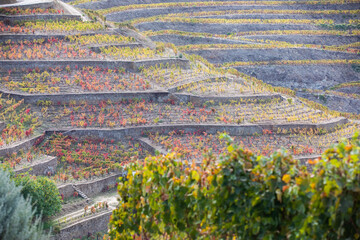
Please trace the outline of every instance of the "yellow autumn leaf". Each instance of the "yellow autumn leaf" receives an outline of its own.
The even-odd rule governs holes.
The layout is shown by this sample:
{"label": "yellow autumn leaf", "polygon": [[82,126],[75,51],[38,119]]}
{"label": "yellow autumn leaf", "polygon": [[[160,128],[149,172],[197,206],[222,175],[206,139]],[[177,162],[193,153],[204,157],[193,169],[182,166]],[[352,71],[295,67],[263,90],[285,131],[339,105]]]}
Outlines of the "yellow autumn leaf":
{"label": "yellow autumn leaf", "polygon": [[301,185],[302,181],[302,179],[300,178],[295,178],[296,183],[297,185]]}
{"label": "yellow autumn leaf", "polygon": [[172,153],[168,153],[170,154],[168,155],[170,159],[173,159],[174,158],[176,153],[174,152],[170,152]]}
{"label": "yellow autumn leaf", "polygon": [[283,175],[282,179],[285,183],[289,183],[291,180],[291,176],[288,174],[284,174],[286,175]]}
{"label": "yellow autumn leaf", "polygon": [[192,171],[191,173],[192,179],[197,180],[195,181],[199,181],[200,177],[199,173],[196,171]]}
{"label": "yellow autumn leaf", "polygon": [[227,148],[228,152],[230,153],[234,151],[234,147],[231,145],[230,144]]}

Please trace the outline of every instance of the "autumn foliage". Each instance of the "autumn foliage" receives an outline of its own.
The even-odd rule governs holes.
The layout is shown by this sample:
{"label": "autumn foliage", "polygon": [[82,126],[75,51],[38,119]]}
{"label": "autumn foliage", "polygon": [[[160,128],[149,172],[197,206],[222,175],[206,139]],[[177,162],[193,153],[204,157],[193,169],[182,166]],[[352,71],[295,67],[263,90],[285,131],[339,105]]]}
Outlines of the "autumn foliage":
{"label": "autumn foliage", "polygon": [[220,162],[216,162],[210,154],[204,157],[200,165],[179,160],[175,152],[164,156],[147,158],[144,163],[135,163],[129,166],[127,178],[120,178],[118,189],[121,200],[118,208],[114,211],[110,221],[110,239],[263,239],[358,239],[360,235],[360,142],[357,134],[349,145],[346,140],[326,150],[320,158],[309,162],[312,169],[308,169],[284,150],[275,151],[270,157],[256,156],[251,152],[233,145],[229,137],[225,135],[229,140],[226,154],[222,156]]}

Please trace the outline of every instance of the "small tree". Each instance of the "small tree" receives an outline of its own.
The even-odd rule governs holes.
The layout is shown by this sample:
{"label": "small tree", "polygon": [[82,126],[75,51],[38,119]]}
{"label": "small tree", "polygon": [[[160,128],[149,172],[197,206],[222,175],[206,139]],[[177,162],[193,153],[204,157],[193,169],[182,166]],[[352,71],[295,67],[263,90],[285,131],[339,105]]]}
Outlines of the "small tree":
{"label": "small tree", "polygon": [[45,177],[37,177],[26,174],[24,175],[19,175],[15,180],[18,185],[23,185],[21,192],[25,197],[31,197],[31,201],[34,206],[36,206],[36,214],[39,215],[41,214],[45,218],[52,216],[59,212],[61,209],[61,197],[55,183],[51,180]]}
{"label": "small tree", "polygon": [[0,233],[0,239],[5,239],[9,240],[16,239],[23,239],[28,240],[32,239],[37,240],[47,239],[50,237],[45,235],[42,231],[42,226],[39,217],[35,217],[35,212],[32,208],[30,199],[25,199],[21,194],[21,187],[15,185],[15,183],[10,179],[9,174],[0,168]]}

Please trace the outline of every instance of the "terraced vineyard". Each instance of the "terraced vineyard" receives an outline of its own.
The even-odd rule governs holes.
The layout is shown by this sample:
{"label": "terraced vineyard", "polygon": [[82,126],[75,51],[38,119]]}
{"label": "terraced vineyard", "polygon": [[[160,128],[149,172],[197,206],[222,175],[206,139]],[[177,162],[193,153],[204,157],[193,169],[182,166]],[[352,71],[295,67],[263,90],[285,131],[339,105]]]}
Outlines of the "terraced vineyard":
{"label": "terraced vineyard", "polygon": [[154,41],[173,43],[182,51],[191,54],[200,55],[212,63],[224,68],[233,67],[239,71],[272,85],[286,87],[295,91],[297,95],[320,103],[334,110],[359,114],[360,110],[359,65],[359,27],[360,1],[355,1],[215,1],[182,1],[149,1],[145,3],[141,1],[126,1],[119,3],[112,1],[72,1],[75,6],[85,9],[91,9],[97,13],[105,16],[107,20],[123,25],[127,24],[136,28]]}
{"label": "terraced vineyard", "polygon": [[[296,96],[321,95],[319,102],[331,97],[349,101],[358,110],[357,100],[359,75],[358,41],[360,33],[358,29],[359,1],[236,1],[201,1],[181,2],[155,1],[142,4],[138,1],[93,1],[79,0],[71,3],[83,10],[87,15],[62,2],[45,1],[35,5],[11,5],[0,11],[0,108],[1,124],[0,149],[1,163],[9,166],[18,174],[28,171],[34,175],[44,175],[55,181],[63,200],[63,210],[52,219],[56,226],[55,239],[73,239],[106,230],[111,212],[117,205],[115,189],[118,177],[126,174],[126,166],[129,162],[140,161],[153,154],[166,154],[170,151],[178,153],[179,159],[197,163],[203,154],[211,154],[215,162],[226,150],[225,143],[217,136],[225,131],[242,147],[257,154],[267,155],[283,146],[307,166],[327,148],[342,138],[350,138],[359,128],[358,116],[329,110],[321,105]],[[285,87],[310,90],[295,92]],[[345,104],[342,110],[352,112]],[[328,100],[330,107],[340,110]],[[353,94],[351,99],[341,93]]]}

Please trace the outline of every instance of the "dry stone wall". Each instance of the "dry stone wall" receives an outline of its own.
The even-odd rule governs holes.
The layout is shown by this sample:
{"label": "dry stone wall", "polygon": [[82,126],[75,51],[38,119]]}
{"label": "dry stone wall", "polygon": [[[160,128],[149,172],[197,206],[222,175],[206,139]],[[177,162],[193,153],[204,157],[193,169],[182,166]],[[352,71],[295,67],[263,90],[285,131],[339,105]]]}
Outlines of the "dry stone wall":
{"label": "dry stone wall", "polygon": [[162,102],[168,99],[168,92],[164,91],[155,91],[133,92],[117,92],[89,93],[82,93],[76,94],[78,93],[60,94],[22,94],[1,90],[0,89],[0,93],[3,93],[4,95],[8,95],[12,98],[19,100],[23,99],[26,104],[32,103],[36,104],[39,100],[46,101],[44,100],[51,101],[54,103],[61,102],[61,103],[65,102],[69,102],[71,100],[75,100],[77,101],[87,99],[85,100],[89,102],[93,102],[105,100],[118,101],[122,99],[128,99],[139,98],[147,100],[147,101]]}
{"label": "dry stone wall", "polygon": [[36,163],[29,165],[31,166],[20,168],[22,169],[15,170],[15,173],[18,174],[28,172],[32,175],[46,175],[54,173],[56,170],[56,166],[57,168],[58,161],[57,157],[49,156],[45,156],[43,161]]}
{"label": "dry stone wall", "polygon": [[6,21],[9,23],[13,24],[17,22],[24,21],[30,21],[45,20],[49,21],[50,20],[56,21],[61,20],[81,20],[81,16],[77,16],[66,14],[61,14],[63,15],[57,14],[45,14],[41,15],[30,15],[18,16],[14,16],[0,15],[0,21]]}
{"label": "dry stone wall", "polygon": [[58,187],[60,195],[61,195],[65,198],[71,197],[73,195],[74,191],[73,185],[75,186],[87,196],[90,197],[94,196],[106,190],[108,186],[116,184],[117,180],[121,175],[122,177],[122,173],[113,173],[112,175],[98,180],[90,181],[83,183],[71,184],[71,183],[59,186]]}
{"label": "dry stone wall", "polygon": [[107,229],[110,218],[110,217],[112,213],[111,211],[104,213],[75,223],[71,225],[61,229],[59,233],[55,236],[55,239],[60,240],[69,240],[77,238],[81,238],[97,232],[104,231],[104,229]]}
{"label": "dry stone wall", "polygon": [[203,104],[212,100],[213,104],[217,104],[221,103],[223,104],[230,103],[233,101],[237,101],[241,100],[245,102],[258,103],[262,103],[277,99],[282,100],[283,100],[283,97],[279,94],[274,94],[260,95],[262,94],[254,95],[250,95],[228,96],[224,97],[218,96],[197,96],[192,94],[180,93],[175,93],[174,95],[173,93],[173,98],[181,102],[186,102],[184,103],[191,102],[195,104],[193,105],[199,106],[203,105]]}
{"label": "dry stone wall", "polygon": [[54,66],[65,67],[69,65],[72,66],[84,67],[85,66],[97,66],[103,68],[117,68],[121,67],[133,72],[139,72],[141,67],[148,67],[162,64],[164,65],[169,64],[169,66],[174,65],[178,66],[187,70],[190,66],[188,59],[176,58],[165,58],[163,59],[142,60],[136,61],[128,61],[106,60],[58,60],[49,60],[27,61],[22,60],[18,61],[12,60],[7,60],[1,61],[1,68],[12,69],[16,66],[16,68],[30,68],[32,69],[36,67],[41,68],[46,68]]}
{"label": "dry stone wall", "polygon": [[215,134],[218,132],[229,132],[235,136],[247,136],[256,134],[262,134],[263,130],[265,129],[273,131],[280,129],[286,130],[289,132],[293,130],[304,129],[320,130],[321,129],[331,132],[336,126],[345,124],[349,121],[346,118],[341,117],[317,124],[305,123],[272,124],[249,124],[237,125],[197,124],[182,124],[166,125],[146,126],[127,128],[114,128],[112,129],[108,128],[96,129],[92,128],[82,129],[75,129],[66,131],[61,129],[56,130],[56,129],[46,131],[47,135],[56,132],[63,132],[64,135],[91,136],[96,136],[102,138],[107,138],[120,140],[127,136],[131,136],[137,138],[145,135],[149,132],[158,132],[161,134],[167,134],[173,131],[182,130],[186,133],[200,132],[206,132],[209,134]]}
{"label": "dry stone wall", "polygon": [[39,136],[32,137],[16,143],[5,147],[0,149],[0,156],[6,156],[11,154],[20,150],[30,149],[34,144],[41,136],[42,135],[37,135]]}

